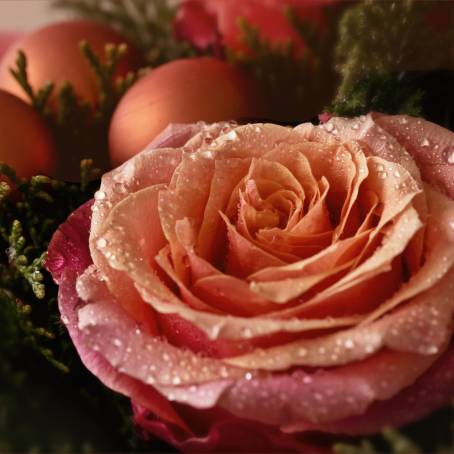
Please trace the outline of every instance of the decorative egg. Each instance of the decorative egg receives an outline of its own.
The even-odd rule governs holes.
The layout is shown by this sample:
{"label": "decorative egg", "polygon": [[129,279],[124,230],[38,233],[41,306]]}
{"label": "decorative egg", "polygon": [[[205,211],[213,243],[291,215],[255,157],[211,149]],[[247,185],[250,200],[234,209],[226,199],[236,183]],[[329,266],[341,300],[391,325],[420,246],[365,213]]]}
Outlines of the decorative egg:
{"label": "decorative egg", "polygon": [[163,65],[152,71],[133,85],[121,100],[112,118],[109,134],[109,145],[112,164],[118,165],[140,151],[149,143],[170,123],[188,123],[200,121],[211,122],[223,120],[239,120],[266,116],[265,104],[252,81],[237,68],[219,59],[204,57],[178,60]]}
{"label": "decorative egg", "polygon": [[37,174],[51,175],[53,171],[56,157],[52,138],[50,132],[40,117],[33,108],[17,97],[0,89],[0,161],[5,163],[14,168],[18,176],[27,177]]}
{"label": "decorative egg", "polygon": [[[64,81],[69,81],[73,86],[77,94],[82,98],[92,103],[96,102],[99,91],[95,75],[79,48],[79,44],[82,40],[86,40],[97,55],[103,60],[105,56],[105,45],[110,43],[117,44],[128,42],[125,38],[106,26],[90,21],[70,21],[51,24],[26,35],[11,46],[3,57],[0,63],[0,88],[10,92],[29,103],[29,98],[10,73],[10,68],[15,66],[18,50],[23,50],[27,58],[27,71],[31,86],[36,90],[42,87],[44,83],[50,81],[54,82],[56,86],[53,93],[53,100],[57,95],[58,89]],[[128,52],[119,63],[116,76],[121,76],[132,70],[136,70],[140,65],[139,53],[128,43]]]}

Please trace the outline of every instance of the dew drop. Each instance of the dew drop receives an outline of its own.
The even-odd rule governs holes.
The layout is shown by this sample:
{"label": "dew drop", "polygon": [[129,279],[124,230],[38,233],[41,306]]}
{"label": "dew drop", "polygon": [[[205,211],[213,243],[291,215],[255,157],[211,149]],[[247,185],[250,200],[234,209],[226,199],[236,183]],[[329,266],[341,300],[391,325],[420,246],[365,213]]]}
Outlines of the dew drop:
{"label": "dew drop", "polygon": [[248,379],[248,381],[252,379],[252,373],[248,372],[244,375],[244,377],[247,381]]}
{"label": "dew drop", "polygon": [[379,178],[384,180],[385,179],[386,179],[388,175],[387,172],[383,171],[384,172],[378,172],[378,174]]}
{"label": "dew drop", "polygon": [[238,136],[236,132],[236,131],[233,130],[228,133],[224,135],[224,139],[227,141],[232,141],[236,140]]}
{"label": "dew drop", "polygon": [[421,144],[422,147],[428,147],[430,144],[429,140],[426,138],[425,137]]}
{"label": "dew drop", "polygon": [[115,183],[113,188],[116,193],[120,194],[124,194],[126,192],[126,188],[124,184],[122,183]]}
{"label": "dew drop", "polygon": [[62,314],[61,319],[62,321],[65,325],[69,323],[69,320],[67,316],[63,315]]}
{"label": "dew drop", "polygon": [[450,147],[443,152],[444,160],[449,164],[454,164],[454,147]]}
{"label": "dew drop", "polygon": [[397,169],[394,173],[394,175],[396,178],[400,178],[401,175],[399,171]]}
{"label": "dew drop", "polygon": [[329,132],[333,131],[334,127],[333,123],[331,122],[327,122],[329,123],[325,123],[324,126],[325,130]]}
{"label": "dew drop", "polygon": [[96,192],[94,196],[95,200],[101,200],[105,199],[106,195],[104,191],[100,191],[100,190]]}
{"label": "dew drop", "polygon": [[103,249],[101,248],[105,248],[107,245],[107,240],[104,238],[99,238],[96,242],[97,247]]}
{"label": "dew drop", "polygon": [[356,123],[352,125],[352,129],[357,130],[359,129],[359,125],[360,124]]}
{"label": "dew drop", "polygon": [[120,339],[116,338],[113,340],[113,344],[114,346],[119,348],[122,347],[123,343]]}
{"label": "dew drop", "polygon": [[401,124],[407,124],[408,122],[408,120],[404,117],[402,117],[400,121]]}
{"label": "dew drop", "polygon": [[352,349],[354,347],[354,343],[353,340],[349,339],[347,339],[344,344],[345,348],[350,349]]}

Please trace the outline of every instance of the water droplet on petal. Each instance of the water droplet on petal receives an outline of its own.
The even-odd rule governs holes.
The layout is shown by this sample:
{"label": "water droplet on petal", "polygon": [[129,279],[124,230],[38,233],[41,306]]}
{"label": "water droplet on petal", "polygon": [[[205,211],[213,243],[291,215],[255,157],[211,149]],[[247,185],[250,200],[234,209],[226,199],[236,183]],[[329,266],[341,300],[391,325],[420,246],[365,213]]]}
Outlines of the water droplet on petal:
{"label": "water droplet on petal", "polygon": [[107,246],[107,240],[104,238],[99,238],[96,242],[97,247],[99,248],[103,248]]}
{"label": "water droplet on petal", "polygon": [[96,192],[94,196],[95,200],[101,200],[105,199],[106,195],[105,192],[99,190],[99,191]]}
{"label": "water droplet on petal", "polygon": [[450,147],[443,152],[444,160],[449,164],[454,164],[454,147]]}
{"label": "water droplet on petal", "polygon": [[113,188],[116,193],[121,194],[125,193],[126,192],[126,188],[124,184],[122,183],[115,183]]}
{"label": "water droplet on petal", "polygon": [[352,349],[354,347],[354,343],[353,340],[349,339],[347,339],[344,344],[345,348],[350,349]]}
{"label": "water droplet on petal", "polygon": [[123,343],[120,339],[116,338],[114,339],[113,340],[113,344],[114,346],[119,348],[122,347]]}
{"label": "water droplet on petal", "polygon": [[324,127],[327,132],[332,132],[334,128],[334,126],[332,122],[329,122],[324,124]]}
{"label": "water droplet on petal", "polygon": [[224,135],[224,139],[227,141],[231,141],[236,140],[238,136],[236,132],[233,130],[228,133]]}

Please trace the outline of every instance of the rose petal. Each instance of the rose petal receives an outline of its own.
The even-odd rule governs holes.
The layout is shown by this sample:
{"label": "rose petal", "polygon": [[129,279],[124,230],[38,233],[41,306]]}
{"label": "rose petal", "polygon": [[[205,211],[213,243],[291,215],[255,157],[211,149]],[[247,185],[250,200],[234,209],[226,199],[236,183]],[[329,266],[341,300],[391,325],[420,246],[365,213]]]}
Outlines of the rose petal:
{"label": "rose petal", "polygon": [[391,298],[369,315],[367,322],[374,320],[395,307],[402,302],[435,285],[450,269],[454,263],[454,231],[453,227],[454,213],[454,202],[426,185],[425,191],[428,203],[430,216],[428,219],[426,236],[425,240],[426,244],[426,254],[424,264],[418,272]]}
{"label": "rose petal", "polygon": [[90,229],[92,200],[87,202],[71,214],[65,222],[58,229],[54,234],[49,245],[45,267],[52,275],[55,282],[59,284],[66,270],[79,274],[91,263],[91,259],[88,248],[88,239]]}
{"label": "rose petal", "polygon": [[311,374],[298,370],[292,373],[273,375],[262,378],[238,379],[233,386],[226,388],[220,398],[219,403],[222,407],[238,416],[283,427],[290,431],[294,425],[298,426],[302,422],[325,422],[335,421],[348,416],[364,413],[367,407],[375,401],[388,399],[415,381],[436,359],[436,355],[421,355],[383,350],[371,357],[359,362],[332,369],[321,369]]}
{"label": "rose petal", "polygon": [[388,400],[376,402],[369,407],[364,414],[350,417],[345,419],[321,426],[310,424],[292,428],[294,430],[320,430],[351,435],[362,435],[376,433],[389,426],[398,427],[421,419],[444,405],[451,400],[454,392],[454,348],[452,345],[447,352],[426,372],[412,385],[401,392],[394,397]]}
{"label": "rose petal", "polygon": [[[279,316],[302,316],[314,307],[320,308],[325,304],[330,304],[330,298],[341,292],[354,287],[392,269],[393,260],[401,254],[405,249],[407,245],[414,235],[422,226],[421,222],[417,213],[413,208],[409,207],[396,219],[395,223],[390,229],[387,237],[373,255],[334,284],[311,299],[295,307],[281,311]],[[352,310],[356,310],[353,305]]]}
{"label": "rose petal", "polygon": [[91,262],[88,248],[89,222],[91,218],[91,209],[92,202],[87,202],[73,213],[54,235],[49,246],[49,256],[46,266],[60,284],[58,300],[62,320],[66,326],[84,365],[108,387],[116,391],[129,396],[148,408],[164,420],[172,423],[184,429],[189,430],[186,425],[175,412],[169,403],[152,388],[117,371],[100,355],[86,345],[78,328],[78,321],[77,310],[81,304],[75,289],[76,279]]}
{"label": "rose petal", "polygon": [[[227,415],[223,418],[215,419],[210,418],[207,432],[196,436],[182,437],[174,427],[159,420],[148,410],[142,406],[134,403],[134,423],[145,432],[143,437],[155,436],[164,440],[183,452],[205,453],[222,452],[236,452],[240,449],[244,452],[251,452],[264,453],[269,452],[292,453],[296,452],[307,453],[327,453],[332,451],[305,440],[304,437],[284,434],[277,428]],[[201,417],[199,413],[192,418]]]}
{"label": "rose petal", "polygon": [[420,118],[417,119],[409,116],[397,115],[399,116],[375,115],[375,122],[382,128],[394,136],[405,149],[412,155],[418,166],[424,179],[443,191],[450,197],[454,199],[454,132]]}
{"label": "rose petal", "polygon": [[264,350],[257,350],[242,356],[224,359],[225,363],[241,367],[271,370],[286,370],[294,366],[329,367],[359,361],[373,354],[383,347],[387,347],[394,350],[434,355],[439,353],[452,335],[452,319],[454,311],[454,270],[446,276],[439,283],[413,300],[408,304],[396,311],[373,323],[365,324],[333,334],[312,339],[305,339]]}

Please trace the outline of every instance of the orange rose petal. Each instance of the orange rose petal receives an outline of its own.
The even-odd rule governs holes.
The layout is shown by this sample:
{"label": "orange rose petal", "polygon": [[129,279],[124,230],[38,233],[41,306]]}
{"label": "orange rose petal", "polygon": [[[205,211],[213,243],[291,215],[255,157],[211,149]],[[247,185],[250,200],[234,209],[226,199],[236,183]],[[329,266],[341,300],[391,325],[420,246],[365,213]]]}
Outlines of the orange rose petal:
{"label": "orange rose petal", "polygon": [[355,237],[345,239],[329,246],[314,256],[304,259],[294,263],[278,267],[269,267],[258,271],[248,276],[248,280],[260,282],[296,277],[310,273],[317,273],[327,269],[327,267],[350,261],[357,256],[364,246],[370,233],[367,231]]}
{"label": "orange rose petal", "polygon": [[338,278],[342,275],[341,273],[351,267],[353,261],[332,267],[326,270],[316,273],[309,273],[305,276],[303,271],[300,277],[296,278],[287,278],[271,281],[261,282],[251,281],[249,286],[252,291],[258,295],[279,304],[286,303],[302,295],[309,290],[324,281],[330,277],[334,277]]}
{"label": "orange rose petal", "polygon": [[300,236],[304,236],[310,234],[326,232],[331,230],[332,228],[328,210],[326,204],[326,199],[330,186],[328,180],[324,177],[322,177],[319,184],[321,194],[318,199],[308,211],[290,230],[291,233]]}
{"label": "orange rose petal", "polygon": [[283,261],[288,263],[294,262],[299,260],[299,257],[294,254],[286,251],[282,251],[275,247],[275,245],[267,244],[267,242],[262,242],[258,240],[253,236],[249,230],[249,225],[246,218],[246,213],[245,213],[247,204],[243,197],[241,193],[240,194],[238,214],[238,217],[236,225],[237,231],[248,240],[257,246],[263,248],[267,252],[271,254],[277,258]]}
{"label": "orange rose petal", "polygon": [[230,314],[244,316],[252,316],[268,312],[276,308],[271,300],[257,293],[253,292],[248,283],[243,280],[224,274],[219,274],[205,277],[198,280],[191,286],[191,291],[199,298],[209,303],[210,305]]}
{"label": "orange rose petal", "polygon": [[175,226],[178,219],[189,218],[194,224],[197,230],[203,221],[204,207],[209,195],[211,180],[214,170],[214,162],[211,155],[208,158],[201,154],[195,153],[193,154],[184,154],[182,161],[178,169],[177,175],[173,180],[170,188],[162,191],[159,196],[159,216],[161,220],[162,229],[166,238],[170,245],[175,270],[183,280],[187,279],[183,258],[184,253],[176,237]]}
{"label": "orange rose petal", "polygon": [[283,188],[291,190],[301,197],[304,197],[304,190],[301,184],[291,171],[285,166],[277,162],[269,161],[265,159],[259,159],[255,158],[252,161],[247,178],[253,180],[267,180]]}
{"label": "orange rose petal", "polygon": [[[374,310],[385,301],[393,296],[400,288],[404,277],[401,257],[396,257],[392,262],[390,270],[378,274],[353,286],[346,287],[314,305],[301,305],[298,312],[298,316],[309,319],[322,317],[327,314],[334,318],[363,314],[367,314]],[[324,287],[320,289],[316,288],[311,294],[310,299],[306,298],[309,303],[318,290],[323,291]],[[272,313],[266,316],[272,316]]]}
{"label": "orange rose petal", "polygon": [[374,320],[391,310],[406,300],[430,288],[438,282],[449,270],[454,264],[454,202],[445,196],[426,185],[425,190],[430,215],[428,219],[425,238],[426,248],[425,260],[419,271],[410,278],[393,297],[385,302],[376,310],[370,314],[366,321],[369,322]]}
{"label": "orange rose petal", "polygon": [[[370,154],[398,164],[407,170],[416,182],[421,188],[421,177],[420,170],[423,166],[418,167],[409,152],[421,156],[411,143],[408,149],[401,147],[402,137],[411,117],[396,116],[388,117],[374,113],[354,119],[340,118],[333,118],[324,127],[332,132],[336,131],[335,138],[339,140],[358,140],[368,145]],[[412,242],[412,251],[408,256],[410,271],[415,271],[419,266],[423,253],[421,245],[424,234],[423,230],[417,234]],[[423,193],[415,198],[414,204],[424,224],[427,216],[425,198]],[[446,131],[441,133],[442,128],[427,122],[426,132],[430,130],[435,132],[435,136],[446,137]],[[452,180],[452,172],[443,182]],[[418,125],[422,127],[422,120],[414,120]],[[385,117],[392,120],[379,121]],[[398,131],[400,133],[399,140],[396,140]]]}
{"label": "orange rose petal", "polygon": [[[356,167],[355,175],[352,180],[347,193],[345,199],[340,216],[340,221],[334,232],[334,241],[335,241],[346,234],[353,233],[353,226],[347,229],[347,225],[351,224],[352,212],[355,216],[355,203],[359,193],[359,188],[364,180],[368,177],[369,172],[366,159],[362,150],[356,143],[348,143],[344,145],[350,153],[352,159]],[[355,221],[352,225],[356,225]]]}
{"label": "orange rose petal", "polygon": [[[122,273],[110,267],[103,254],[98,250],[97,243],[101,236],[99,232],[105,228],[104,223],[112,207],[134,192],[154,184],[158,184],[169,181],[176,167],[181,159],[181,151],[169,147],[157,150],[146,150],[112,171],[103,175],[100,189],[95,195],[95,200],[92,210],[92,219],[90,237],[90,254],[98,269],[102,274],[111,292],[121,301],[125,301],[132,311],[131,315],[141,318],[143,304],[140,297],[131,280]],[[150,315],[145,314],[144,319],[151,329],[154,323]]]}
{"label": "orange rose petal", "polygon": [[305,339],[263,350],[259,350],[234,358],[228,358],[224,360],[228,364],[256,369],[273,370],[284,370],[296,366],[328,367],[341,365],[362,360],[385,346],[395,350],[430,355],[438,355],[452,336],[452,316],[454,312],[454,270],[447,275],[435,286],[412,300],[409,304],[373,323],[365,324],[333,334],[313,339]]}
{"label": "orange rose petal", "polygon": [[391,116],[376,114],[371,114],[375,121],[379,126],[391,134],[405,147],[415,160],[421,170],[422,177],[427,181],[439,188],[454,199],[454,172],[453,168],[454,158],[454,133],[445,128],[420,118],[415,118],[403,115]]}
{"label": "orange rose petal", "polygon": [[271,251],[277,251],[276,254],[286,254],[297,258],[290,261],[295,262],[308,258],[322,251],[332,243],[332,231],[302,236],[276,228],[269,228],[258,231],[256,235],[257,243],[266,250]]}
{"label": "orange rose petal", "polygon": [[210,194],[205,208],[203,221],[198,234],[197,247],[198,254],[205,259],[212,262],[217,260],[218,245],[224,241],[225,228],[219,215],[219,210],[223,211],[226,207],[232,193],[235,188],[247,172],[250,165],[250,159],[226,159],[226,160],[215,160],[215,168],[211,184]]}
{"label": "orange rose petal", "polygon": [[[370,114],[357,118],[350,119],[339,117],[334,117],[324,125],[325,130],[330,130],[334,140],[335,139],[343,142],[358,141],[368,145],[370,155],[379,157],[386,161],[398,164],[407,170],[420,187],[421,181],[419,168],[406,149],[390,134],[377,123],[375,114]],[[336,134],[332,133],[336,130]]]}
{"label": "orange rose petal", "polygon": [[312,306],[321,306],[324,304],[330,304],[330,297],[334,296],[338,293],[353,287],[391,269],[393,260],[402,253],[413,236],[422,226],[417,213],[410,205],[405,211],[398,216],[394,224],[390,228],[387,238],[377,250],[370,257],[333,285],[306,302],[293,308],[287,309],[280,312],[280,316],[284,317],[293,316],[298,316],[306,311]]}
{"label": "orange rose petal", "polygon": [[156,261],[178,287],[179,288],[182,299],[189,304],[190,307],[197,310],[201,310],[209,312],[219,312],[217,309],[209,305],[195,296],[175,272],[172,265],[169,255],[170,255],[170,248],[171,247],[167,246],[160,250],[157,256],[154,257]]}
{"label": "orange rose petal", "polygon": [[366,230],[371,229],[374,225],[374,218],[378,217],[377,208],[379,204],[379,199],[377,195],[373,191],[367,190],[362,190],[359,196],[358,201],[360,206],[362,210],[367,212],[363,216],[363,221],[357,230],[356,235],[360,234]]}
{"label": "orange rose petal", "polygon": [[219,213],[220,218],[223,220],[227,228],[228,238],[229,242],[226,265],[226,272],[237,277],[244,277],[260,269],[271,266],[280,266],[286,264],[282,260],[268,253],[264,250],[258,247],[243,236],[239,234],[235,227],[231,224],[228,218],[223,213]]}
{"label": "orange rose petal", "polygon": [[264,154],[263,158],[272,161],[279,162],[289,170],[301,184],[304,190],[305,198],[308,202],[308,207],[310,207],[314,204],[319,192],[317,181],[314,176],[309,162],[306,156],[299,150],[298,146],[286,143],[283,143]]}
{"label": "orange rose petal", "polygon": [[[119,254],[123,255],[122,260],[127,261],[133,261],[140,257],[154,257],[159,250],[166,244],[161,228],[158,215],[158,199],[159,191],[165,186],[157,185],[140,190],[129,195],[118,203],[109,213],[96,235],[91,239],[98,254],[102,254],[110,266],[107,268],[96,264],[99,271],[104,274],[108,273],[108,286],[111,291],[130,314],[136,319],[151,324],[153,317],[149,307],[141,299],[128,276],[123,273],[112,274],[111,270],[118,270],[116,263]],[[121,248],[122,238],[130,235],[138,240],[135,244],[131,244],[128,249]],[[139,214],[148,213],[145,221],[140,220]],[[150,272],[155,272],[156,266],[149,262]]]}

